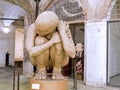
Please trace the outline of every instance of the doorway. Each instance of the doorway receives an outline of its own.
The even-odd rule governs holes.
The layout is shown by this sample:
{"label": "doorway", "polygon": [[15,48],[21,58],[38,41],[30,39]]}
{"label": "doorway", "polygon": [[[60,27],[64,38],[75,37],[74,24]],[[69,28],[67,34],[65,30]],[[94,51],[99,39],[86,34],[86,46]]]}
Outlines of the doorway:
{"label": "doorway", "polygon": [[108,22],[108,81],[107,79],[108,83],[108,84],[116,86],[120,86],[120,21],[111,21],[113,22]]}

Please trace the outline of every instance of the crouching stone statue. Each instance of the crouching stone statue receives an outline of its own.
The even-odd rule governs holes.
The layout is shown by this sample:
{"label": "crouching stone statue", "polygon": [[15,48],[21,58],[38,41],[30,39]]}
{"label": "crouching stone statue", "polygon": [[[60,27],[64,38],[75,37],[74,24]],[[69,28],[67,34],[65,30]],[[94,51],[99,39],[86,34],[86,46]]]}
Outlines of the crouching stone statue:
{"label": "crouching stone statue", "polygon": [[75,46],[72,39],[71,33],[69,27],[69,25],[64,21],[60,21],[55,13],[51,11],[46,11],[42,13],[37,17],[36,22],[31,25],[30,25],[28,30],[27,31],[26,44],[26,48],[28,52],[30,59],[31,63],[37,67],[37,73],[34,78],[37,80],[46,79],[47,77],[47,72],[45,68],[53,66],[52,79],[64,79],[64,77],[61,73],[61,68],[66,65],[68,64],[69,58],[69,57],[74,58],[75,56]]}

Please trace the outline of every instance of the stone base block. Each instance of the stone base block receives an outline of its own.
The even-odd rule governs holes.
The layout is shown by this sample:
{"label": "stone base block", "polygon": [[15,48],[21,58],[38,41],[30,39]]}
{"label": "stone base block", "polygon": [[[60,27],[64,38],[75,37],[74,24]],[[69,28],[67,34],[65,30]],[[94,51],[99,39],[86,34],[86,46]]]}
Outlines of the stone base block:
{"label": "stone base block", "polygon": [[30,90],[67,90],[67,85],[68,87],[67,80],[68,79],[62,80],[53,80],[49,79],[43,80],[34,80],[32,77],[30,80]]}

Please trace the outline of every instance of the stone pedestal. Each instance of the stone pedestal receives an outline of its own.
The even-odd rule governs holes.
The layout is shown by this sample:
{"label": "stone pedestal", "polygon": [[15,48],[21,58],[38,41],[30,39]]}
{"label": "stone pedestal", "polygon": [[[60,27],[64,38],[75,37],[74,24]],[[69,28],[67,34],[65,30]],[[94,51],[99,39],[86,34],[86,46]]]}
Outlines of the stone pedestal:
{"label": "stone pedestal", "polygon": [[68,87],[67,83],[67,79],[65,80],[53,80],[49,79],[43,80],[34,80],[32,77],[30,80],[30,90],[67,90],[67,85]]}

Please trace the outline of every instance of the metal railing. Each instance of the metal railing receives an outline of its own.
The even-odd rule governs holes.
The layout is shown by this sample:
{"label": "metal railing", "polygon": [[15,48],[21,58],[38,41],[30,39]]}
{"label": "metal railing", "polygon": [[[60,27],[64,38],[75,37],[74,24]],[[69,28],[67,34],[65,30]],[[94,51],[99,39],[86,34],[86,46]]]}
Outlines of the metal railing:
{"label": "metal railing", "polygon": [[15,66],[14,67],[13,81],[13,90],[15,90],[16,82],[15,84],[16,80],[16,73],[17,75],[17,90],[19,90],[20,80],[20,73],[18,69],[17,71]]}

